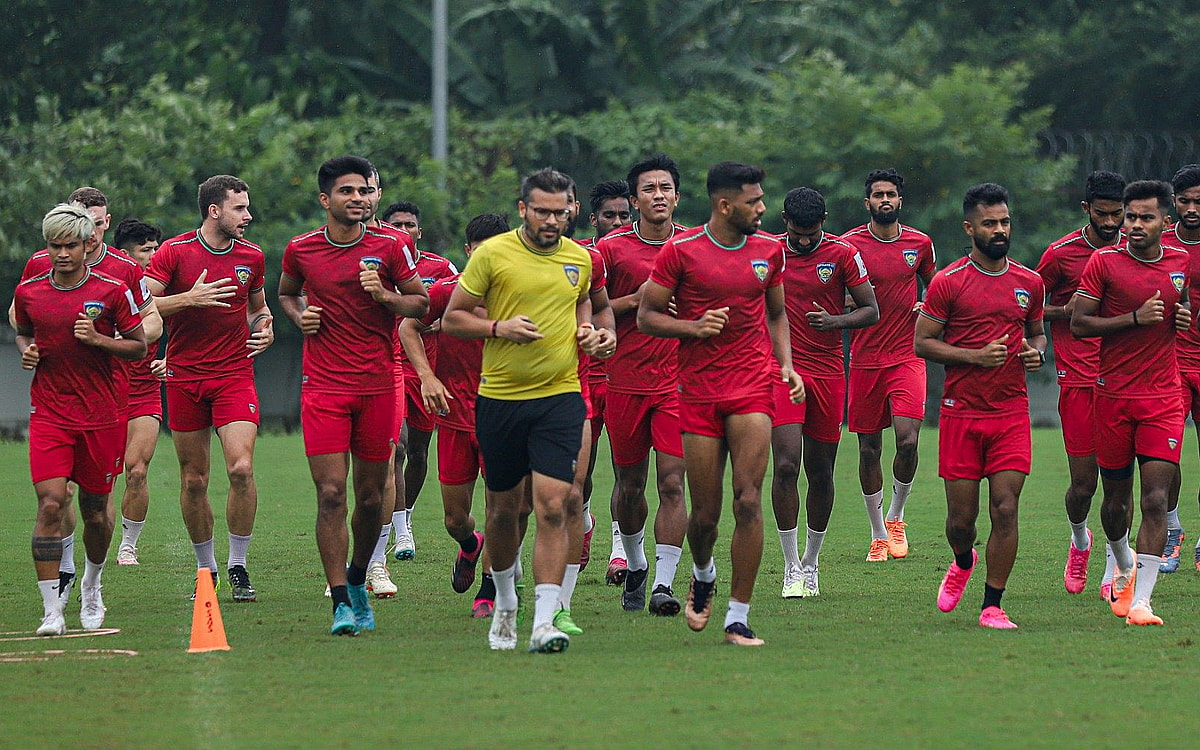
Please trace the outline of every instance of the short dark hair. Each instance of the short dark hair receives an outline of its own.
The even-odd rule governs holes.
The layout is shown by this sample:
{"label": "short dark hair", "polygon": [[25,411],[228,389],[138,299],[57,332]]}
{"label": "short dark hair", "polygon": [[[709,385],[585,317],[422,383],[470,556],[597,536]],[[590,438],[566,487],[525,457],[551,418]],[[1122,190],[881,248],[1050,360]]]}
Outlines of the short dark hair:
{"label": "short dark hair", "polygon": [[382,212],[381,216],[385,219],[395,213],[400,212],[410,213],[419,220],[421,215],[420,209],[415,203],[408,201],[398,201],[391,204]]}
{"label": "short dark hair", "polygon": [[570,193],[574,185],[573,181],[569,176],[550,167],[545,167],[526,176],[522,181],[520,191],[520,199],[527,204],[534,189],[553,194],[564,193]]}
{"label": "short dark hair", "polygon": [[680,191],[680,175],[678,167],[674,160],[663,153],[657,153],[634,164],[630,169],[627,175],[626,180],[629,196],[636,192],[638,185],[638,180],[641,174],[652,171],[666,171],[671,175],[676,193]]}
{"label": "short dark hair", "polygon": [[86,208],[93,207],[105,207],[109,206],[107,197],[99,189],[89,186],[82,186],[73,191],[68,198],[67,203],[77,203]]}
{"label": "short dark hair", "polygon": [[162,238],[162,230],[157,226],[139,220],[135,218],[125,218],[116,227],[113,245],[123,250],[127,250],[150,241],[160,242]]}
{"label": "short dark hair", "polygon": [[823,221],[827,212],[825,201],[821,193],[814,189],[807,187],[798,187],[791,190],[786,194],[783,205],[783,212],[787,220],[794,226],[804,228],[815,226]]}
{"label": "short dark hair", "polygon": [[1122,200],[1123,192],[1127,182],[1121,175],[1110,171],[1098,170],[1088,174],[1085,190],[1085,201],[1091,203],[1097,200],[1109,200],[1118,201]]}
{"label": "short dark hair", "polygon": [[1125,188],[1122,198],[1123,205],[1127,206],[1133,201],[1153,198],[1157,200],[1160,209],[1165,213],[1169,213],[1173,206],[1173,191],[1170,184],[1159,180],[1140,180],[1129,183]]}
{"label": "short dark hair", "polygon": [[377,173],[371,162],[361,156],[349,155],[344,155],[329,159],[320,166],[317,177],[319,192],[328,196],[338,179],[346,175],[357,174],[368,180]]}
{"label": "short dark hair", "polygon": [[1200,186],[1200,165],[1194,164],[1187,164],[1180,168],[1175,174],[1172,179],[1172,184],[1174,192],[1178,194],[1194,187]]}
{"label": "short dark hair", "polygon": [[717,164],[710,168],[706,181],[707,193],[711,197],[720,192],[740,192],[745,185],[760,184],[765,178],[765,171],[758,167],[737,162],[725,161]]}
{"label": "short dark hair", "polygon": [[207,208],[211,205],[219,205],[225,201],[227,192],[248,192],[248,184],[239,178],[231,175],[216,175],[207,179],[198,186],[198,205],[202,221],[207,218]]}
{"label": "short dark hair", "polygon": [[592,213],[598,213],[606,201],[618,198],[629,200],[630,190],[628,181],[619,179],[601,182],[595,185],[590,192],[590,204]]}
{"label": "short dark hair", "polygon": [[493,213],[485,213],[474,217],[468,223],[465,230],[465,237],[468,244],[478,243],[497,235],[501,234],[510,230],[509,222],[506,216]]}
{"label": "short dark hair", "polygon": [[892,183],[896,188],[898,194],[903,195],[904,177],[895,169],[890,167],[882,169],[876,169],[869,172],[866,178],[864,188],[865,197],[870,197],[874,183],[882,181]]}
{"label": "short dark hair", "polygon": [[1009,192],[1003,187],[994,183],[980,183],[969,188],[966,192],[963,202],[963,210],[964,216],[970,215],[979,205],[990,206],[1009,203]]}

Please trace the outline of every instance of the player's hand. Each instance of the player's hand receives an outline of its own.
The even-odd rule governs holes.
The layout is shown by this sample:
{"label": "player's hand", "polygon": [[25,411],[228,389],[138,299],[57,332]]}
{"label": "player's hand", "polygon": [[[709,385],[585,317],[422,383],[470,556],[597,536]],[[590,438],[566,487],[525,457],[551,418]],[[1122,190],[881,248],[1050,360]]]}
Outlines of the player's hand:
{"label": "player's hand", "polygon": [[167,362],[166,358],[152,360],[150,367],[150,371],[152,375],[160,380],[166,380],[167,374]]}
{"label": "player's hand", "polygon": [[80,311],[74,324],[74,337],[81,342],[88,345],[97,346],[103,337],[96,331],[92,320],[84,313]]}
{"label": "player's hand", "polygon": [[1042,355],[1037,349],[1030,345],[1026,339],[1022,338],[1022,345],[1018,355],[1026,371],[1037,371],[1041,366]]}
{"label": "player's hand", "polygon": [[989,368],[1001,367],[1007,359],[1008,351],[1006,344],[1009,336],[1005,336],[990,342],[981,349],[977,350],[977,360],[975,364],[982,367]]}
{"label": "player's hand", "polygon": [[360,268],[359,281],[362,289],[372,296],[373,299],[378,302],[382,301],[385,293],[385,289],[381,279],[377,270],[369,269],[364,261],[360,261]]}
{"label": "player's hand", "polygon": [[453,399],[444,385],[436,376],[431,376],[427,379],[421,378],[421,395],[424,408],[427,412],[441,416],[446,416],[449,412],[450,406],[448,402]]}
{"label": "player's hand", "polygon": [[200,273],[196,281],[187,294],[188,305],[192,307],[230,307],[230,303],[222,300],[235,296],[237,289],[231,278],[225,277],[212,282],[206,282],[207,269],[203,269]]}
{"label": "player's hand", "polygon": [[435,334],[441,331],[441,320],[439,317],[430,325],[423,327],[421,334]]}
{"label": "player's hand", "polygon": [[316,306],[307,306],[301,314],[301,323],[300,327],[303,335],[314,335],[318,333],[321,325],[321,313],[323,308]]}
{"label": "player's hand", "polygon": [[1138,326],[1144,326],[1158,323],[1164,321],[1165,309],[1165,304],[1161,297],[1161,291],[1155,291],[1154,295],[1145,301],[1138,309],[1136,315]]}
{"label": "player's hand", "polygon": [[1192,322],[1192,317],[1190,309],[1181,304],[1176,303],[1175,308],[1174,323],[1176,331],[1184,332],[1190,329]]}
{"label": "player's hand", "polygon": [[605,359],[611,356],[615,352],[616,344],[616,337],[614,332],[606,328],[594,329],[586,326],[581,326],[577,335],[580,348],[588,355],[601,359]]}
{"label": "player's hand", "polygon": [[816,310],[805,313],[805,317],[809,326],[818,331],[823,331],[834,330],[836,327],[833,318],[819,303],[814,301],[813,305]]}
{"label": "player's hand", "polygon": [[257,331],[252,332],[245,346],[250,350],[247,358],[252,358],[257,356],[271,346],[274,340],[273,325],[273,318],[266,315],[265,322],[260,325]]}
{"label": "player's hand", "polygon": [[38,347],[36,343],[32,343],[21,353],[21,359],[22,369],[31,370],[35,369],[38,364],[40,359],[40,355]]}
{"label": "player's hand", "polygon": [[720,334],[729,319],[729,307],[723,307],[712,310],[706,310],[699,320],[695,321],[696,327],[693,335],[697,338],[709,338]]}
{"label": "player's hand", "polygon": [[533,321],[524,315],[498,322],[496,330],[497,337],[506,339],[515,343],[522,344],[529,343],[545,338]]}
{"label": "player's hand", "polygon": [[793,404],[803,403],[806,398],[806,393],[802,377],[791,368],[781,368],[781,374],[783,382],[787,384],[789,388],[789,398]]}
{"label": "player's hand", "polygon": [[1073,316],[1073,312],[1075,308],[1077,295],[1073,294],[1063,307],[1066,316],[1069,320]]}
{"label": "player's hand", "polygon": [[911,311],[914,313],[919,313],[923,308],[923,301],[918,300],[913,306]]}

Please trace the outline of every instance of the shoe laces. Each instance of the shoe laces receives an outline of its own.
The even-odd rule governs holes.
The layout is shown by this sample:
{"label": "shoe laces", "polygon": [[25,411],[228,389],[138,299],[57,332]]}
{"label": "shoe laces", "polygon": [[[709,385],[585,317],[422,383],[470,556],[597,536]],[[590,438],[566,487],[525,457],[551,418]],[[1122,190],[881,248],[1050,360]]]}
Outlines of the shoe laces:
{"label": "shoe laces", "polygon": [[1085,577],[1087,570],[1087,561],[1081,551],[1076,548],[1072,547],[1072,552],[1068,555],[1067,570],[1068,576],[1076,579]]}
{"label": "shoe laces", "polygon": [[947,593],[953,596],[960,596],[964,590],[969,579],[970,569],[965,570],[958,566],[957,563],[952,563],[951,574],[947,576],[944,584],[944,588]]}
{"label": "shoe laces", "polygon": [[904,541],[906,522],[902,521],[890,522],[887,529],[890,541],[894,544],[898,544]]}
{"label": "shoe laces", "polygon": [[249,587],[250,583],[248,573],[242,566],[236,566],[228,570],[229,581],[233,587]]}
{"label": "shoe laces", "polygon": [[815,566],[805,566],[801,568],[801,576],[806,587],[810,589],[816,589],[818,586],[818,567],[814,565]]}
{"label": "shoe laces", "polygon": [[705,582],[697,579],[693,579],[692,593],[693,595],[693,610],[698,613],[704,611],[709,604],[715,585],[715,581],[711,582]]}

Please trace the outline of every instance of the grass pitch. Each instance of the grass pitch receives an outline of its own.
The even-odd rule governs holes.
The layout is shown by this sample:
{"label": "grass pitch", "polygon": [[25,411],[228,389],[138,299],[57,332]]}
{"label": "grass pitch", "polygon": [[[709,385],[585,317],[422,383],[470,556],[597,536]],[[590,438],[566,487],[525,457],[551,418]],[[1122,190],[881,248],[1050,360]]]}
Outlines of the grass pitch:
{"label": "grass pitch", "polygon": [[[957,611],[944,615],[935,608],[936,589],[951,555],[943,537],[944,496],[936,472],[936,430],[924,432],[922,461],[907,515],[912,552],[906,560],[866,564],[869,531],[856,478],[856,440],[847,435],[838,466],[838,500],[821,558],[821,599],[781,600],[782,562],[768,500],[765,504],[765,551],[750,622],[768,644],[762,649],[737,649],[721,644],[732,518],[726,512],[718,547],[719,590],[709,630],[692,634],[683,621],[622,612],[618,589],[604,586],[612,477],[602,440],[593,511],[599,519],[592,560],[575,595],[573,615],[586,632],[560,657],[488,651],[485,621],[470,620],[471,594],[453,594],[448,581],[455,546],[443,530],[437,483],[429,480],[415,511],[416,560],[389,563],[401,595],[375,604],[378,630],[354,639],[329,637],[330,611],[313,537],[315,497],[298,435],[260,437],[256,464],[261,503],[249,561],[260,601],[238,606],[218,592],[231,651],[188,655],[194,558],[179,516],[177,466],[170,440],[163,438],[150,473],[152,500],[138,567],[117,567],[114,547],[104,577],[110,636],[69,639],[10,640],[32,635],[41,613],[28,547],[35,509],[24,443],[0,443],[0,458],[9,469],[0,479],[0,663],[0,712],[5,746],[158,747],[368,747],[394,744],[445,747],[652,745],[688,747],[768,746],[1120,746],[1187,742],[1200,728],[1195,708],[1200,576],[1191,563],[1191,549],[1200,526],[1196,504],[1197,453],[1188,440],[1181,516],[1188,534],[1180,573],[1160,577],[1154,604],[1167,627],[1135,629],[1114,618],[1096,593],[1104,556],[1093,555],[1087,592],[1071,597],[1061,587],[1069,531],[1061,508],[1067,473],[1058,432],[1034,431],[1034,468],[1021,499],[1021,550],[1003,604],[1021,630],[991,633],[977,626],[983,575],[975,575]],[[227,484],[215,450],[212,494],[222,506]],[[226,560],[223,508],[216,507],[218,562]],[[690,558],[685,550],[675,590],[685,592]],[[78,629],[78,601],[68,608],[68,627]],[[1099,540],[1098,499],[1089,523]],[[981,550],[988,531],[986,511],[980,521]],[[482,487],[476,493],[477,518],[482,519]]]}

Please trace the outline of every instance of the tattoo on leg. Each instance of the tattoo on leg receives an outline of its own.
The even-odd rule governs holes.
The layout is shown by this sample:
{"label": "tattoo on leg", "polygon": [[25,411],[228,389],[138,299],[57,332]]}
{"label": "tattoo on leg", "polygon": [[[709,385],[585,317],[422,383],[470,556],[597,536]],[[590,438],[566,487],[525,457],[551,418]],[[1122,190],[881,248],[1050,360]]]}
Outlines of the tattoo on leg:
{"label": "tattoo on leg", "polygon": [[32,551],[34,562],[42,562],[61,561],[62,557],[62,543],[60,537],[32,536]]}

